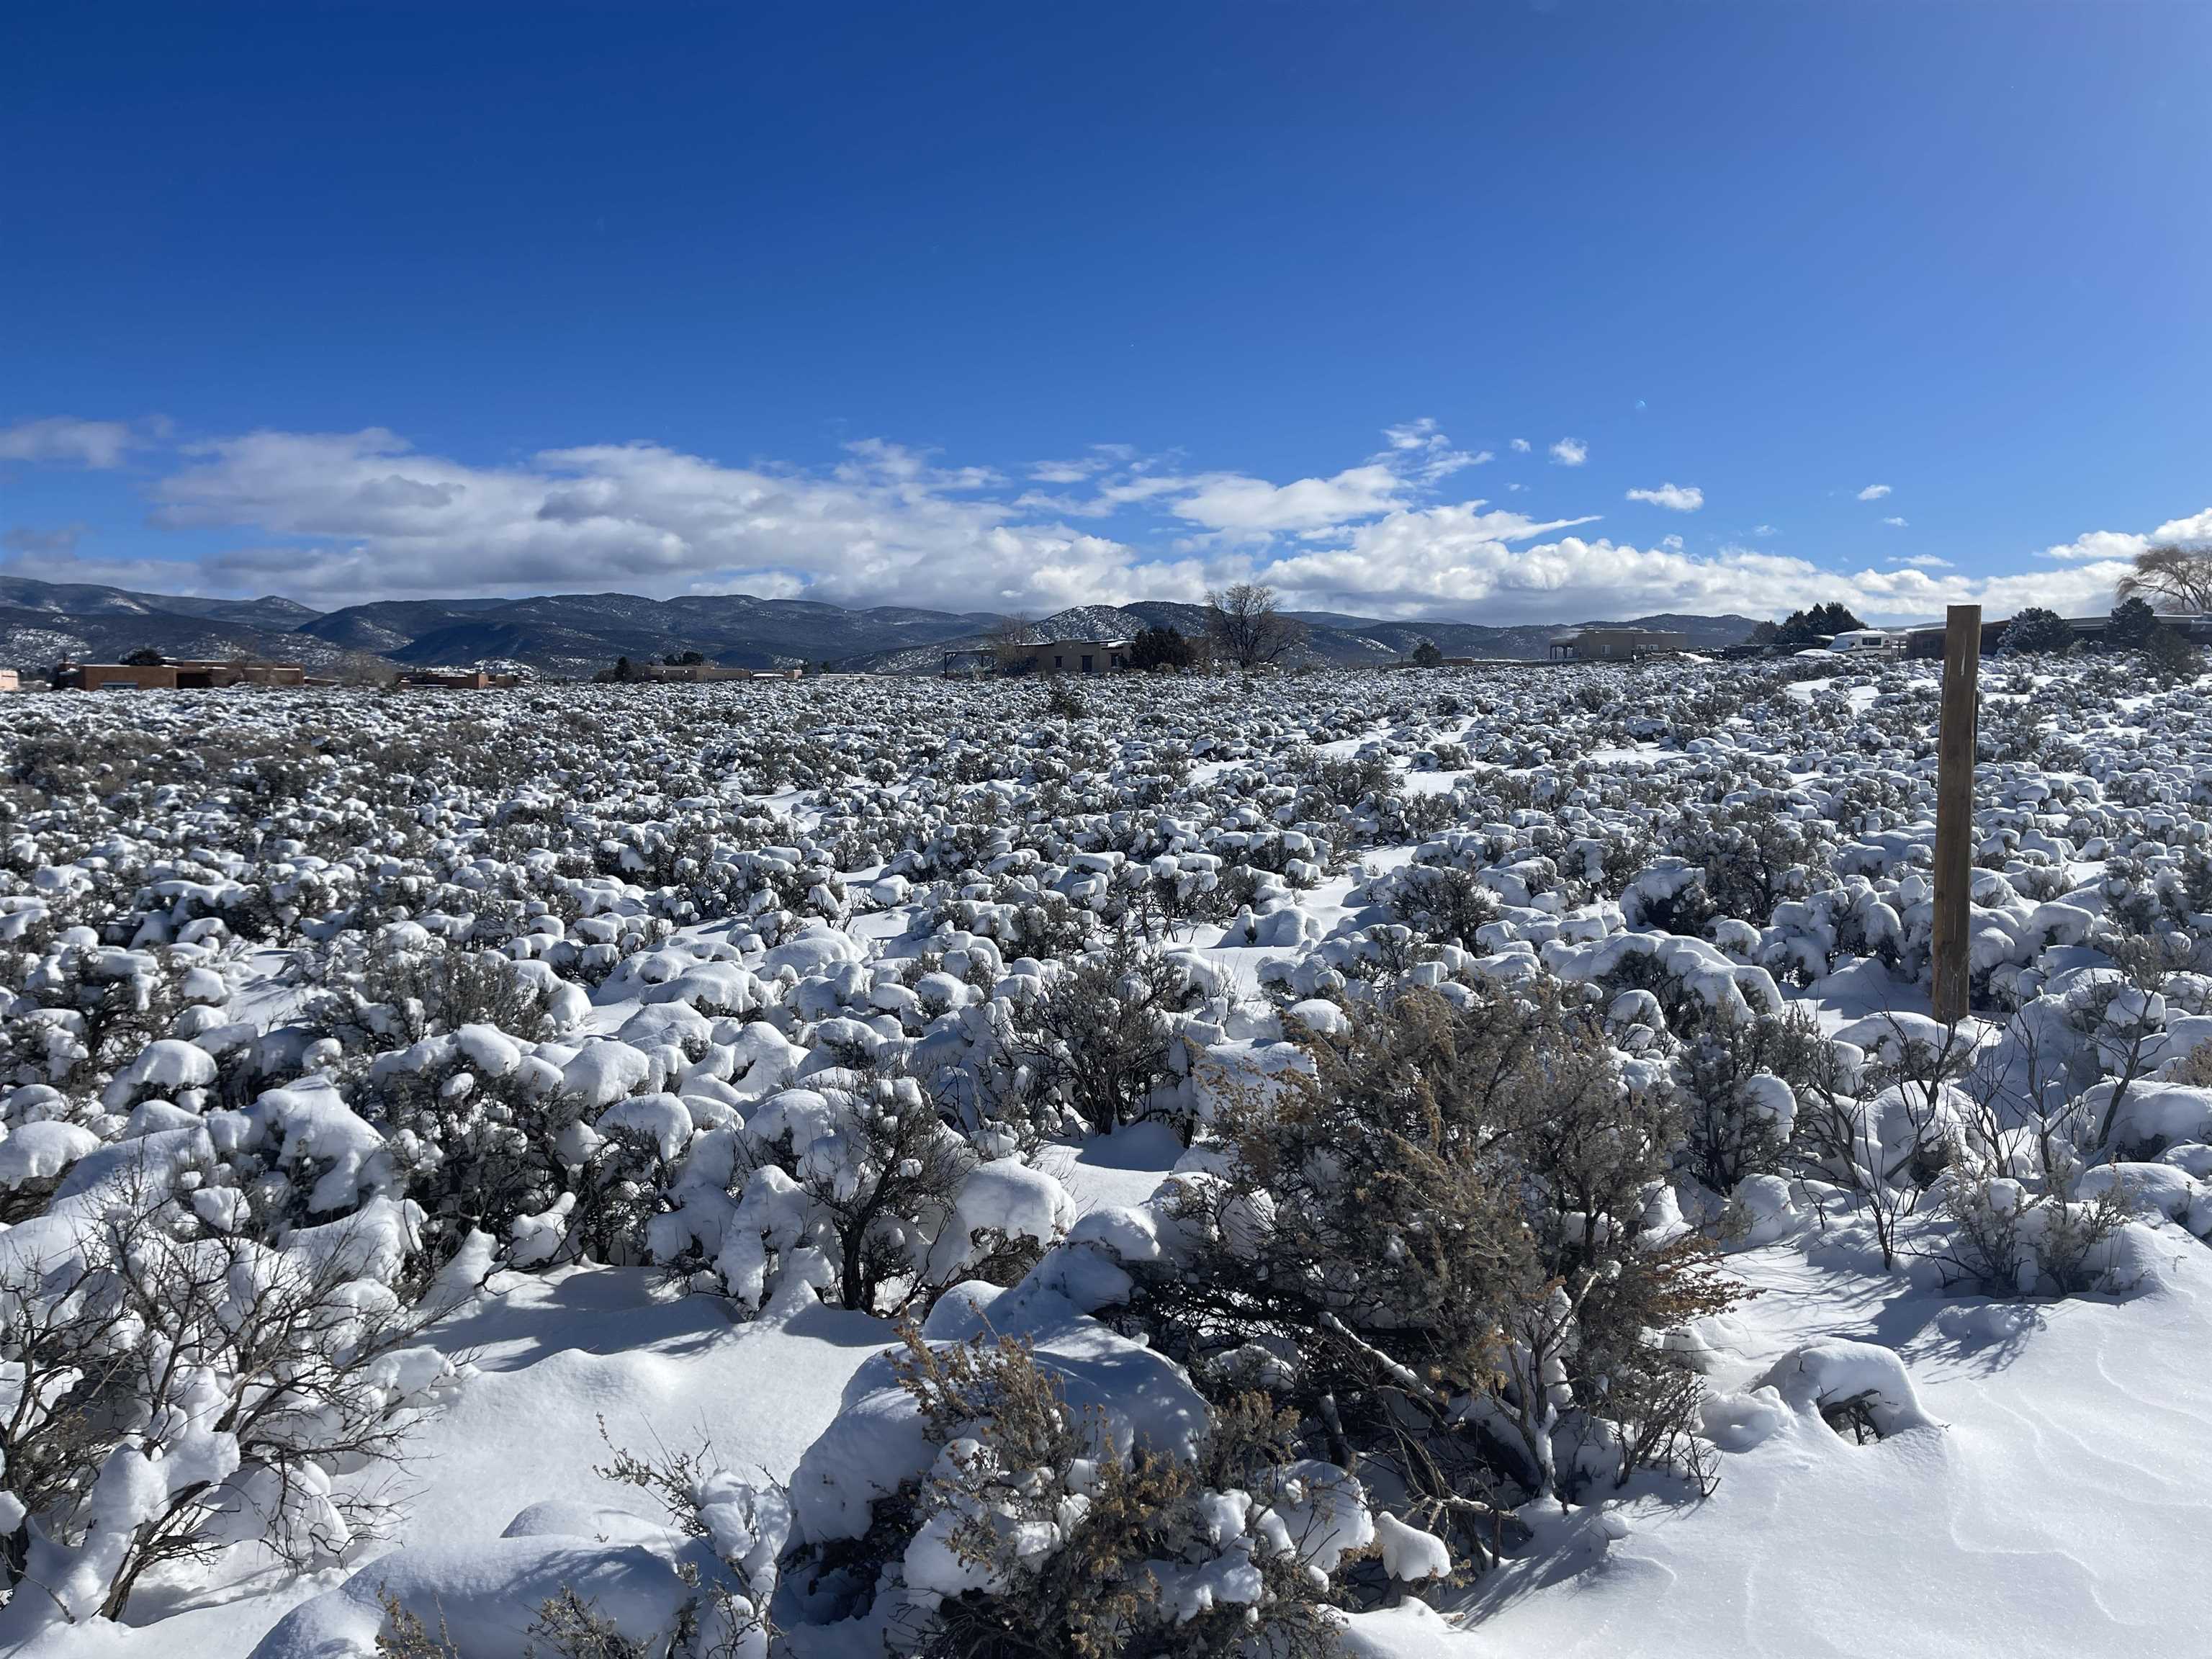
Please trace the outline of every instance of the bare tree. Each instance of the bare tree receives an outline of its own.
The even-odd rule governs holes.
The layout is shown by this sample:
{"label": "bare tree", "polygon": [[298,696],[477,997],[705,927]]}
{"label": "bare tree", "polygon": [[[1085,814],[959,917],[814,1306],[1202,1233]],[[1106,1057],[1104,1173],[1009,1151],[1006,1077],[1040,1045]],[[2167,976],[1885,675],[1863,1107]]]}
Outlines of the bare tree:
{"label": "bare tree", "polygon": [[1000,617],[992,626],[988,635],[988,647],[994,658],[996,671],[1001,674],[1024,672],[1036,659],[1027,648],[1034,645],[1032,623],[1025,613],[1017,612]]}
{"label": "bare tree", "polygon": [[341,685],[380,688],[389,688],[398,681],[398,667],[390,659],[362,651],[348,651],[340,653],[327,671]]}
{"label": "bare tree", "polygon": [[2212,611],[2212,548],[2190,549],[2171,544],[2148,549],[2135,556],[2131,571],[2117,585],[2116,597],[2120,602],[2140,596],[2161,611]]}
{"label": "bare tree", "polygon": [[1280,612],[1273,588],[1242,582],[1207,594],[1206,611],[1208,638],[1221,658],[1244,670],[1281,661],[1296,652],[1307,637],[1304,626]]}

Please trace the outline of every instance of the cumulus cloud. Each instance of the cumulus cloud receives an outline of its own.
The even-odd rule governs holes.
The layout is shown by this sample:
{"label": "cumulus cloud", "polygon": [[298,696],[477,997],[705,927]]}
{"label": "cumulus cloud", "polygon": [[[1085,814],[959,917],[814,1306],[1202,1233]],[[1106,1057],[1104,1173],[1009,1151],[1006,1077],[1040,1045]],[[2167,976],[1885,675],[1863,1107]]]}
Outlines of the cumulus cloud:
{"label": "cumulus cloud", "polygon": [[1888,496],[1892,492],[1892,487],[1885,483],[1875,483],[1862,489],[1857,494],[1857,499],[1869,501],[1878,500]]}
{"label": "cumulus cloud", "polygon": [[[183,448],[149,489],[151,524],[215,538],[225,550],[201,560],[85,561],[46,531],[18,527],[4,568],[58,579],[225,593],[283,592],[328,606],[379,598],[615,590],[658,595],[714,591],[1041,614],[1070,605],[1199,599],[1207,588],[1245,579],[1274,585],[1290,605],[1393,616],[1548,622],[1675,609],[1771,615],[1834,598],[1875,621],[1933,617],[1949,602],[1977,599],[2003,615],[2026,603],[2100,609],[2132,553],[2158,539],[2212,544],[2212,509],[2143,535],[2101,532],[2046,550],[2034,574],[1968,580],[1932,557],[1850,574],[1739,545],[1693,553],[1673,535],[1648,548],[1593,532],[1594,514],[1536,517],[1476,498],[1455,500],[1440,483],[1478,462],[1428,420],[1388,428],[1376,454],[1340,469],[1282,482],[1106,446],[1004,474],[883,440],[853,443],[830,466],[734,465],[645,441],[573,446],[491,466],[422,452],[385,428],[331,434],[256,431]],[[1632,496],[1685,512],[1703,501],[1692,487],[1668,484]]]}
{"label": "cumulus cloud", "polygon": [[1176,503],[1172,510],[1183,519],[1214,530],[1248,532],[1311,529],[1383,513],[1405,504],[1407,481],[1384,465],[1373,465],[1345,470],[1330,478],[1305,478],[1279,486],[1249,477],[1228,476],[1199,481],[1197,488]]}
{"label": "cumulus cloud", "polygon": [[1507,534],[1458,508],[1439,507],[1393,514],[1356,531],[1341,549],[1292,554],[1255,573],[1286,592],[1298,606],[1397,617],[1449,616],[1486,622],[1549,622],[1625,617],[1664,611],[1774,616],[1822,600],[1841,599],[1869,622],[1898,623],[1937,617],[1948,604],[1978,602],[1994,616],[2008,616],[2027,604],[2049,605],[2074,615],[2109,607],[2112,586],[2126,567],[2111,563],[2082,566],[2056,577],[2049,571],[1982,578],[1961,577],[1941,563],[1838,573],[1800,559],[1729,544],[1711,554],[1691,554],[1673,537],[1651,548],[1529,527],[1541,540]]}
{"label": "cumulus cloud", "polygon": [[1893,515],[1883,518],[1881,522],[1886,526],[1899,528],[1908,527],[1908,522],[1904,517]]}
{"label": "cumulus cloud", "polygon": [[1567,466],[1580,466],[1586,462],[1589,452],[1587,441],[1577,438],[1566,437],[1555,441],[1550,447],[1549,453],[1554,464]]}
{"label": "cumulus cloud", "polygon": [[1702,489],[1695,486],[1678,486],[1669,482],[1653,489],[1630,489],[1626,493],[1626,499],[1650,503],[1672,511],[1687,513],[1699,510],[1705,503]]}
{"label": "cumulus cloud", "polygon": [[120,465],[135,437],[126,422],[52,417],[22,422],[0,429],[0,460],[50,463],[69,463],[96,469],[111,469]]}
{"label": "cumulus cloud", "polygon": [[2059,573],[2040,571],[1977,579],[1937,574],[1914,565],[1883,572],[1865,571],[1848,579],[1846,594],[1852,609],[1870,621],[1901,621],[1935,617],[1949,604],[1978,603],[1990,617],[2009,617],[2027,605],[2048,607],[2066,615],[2100,614],[2110,607],[2115,584],[2129,568],[2124,563],[2106,562],[2078,566]]}
{"label": "cumulus cloud", "polygon": [[1516,453],[1529,453],[1531,449],[1531,443],[1524,438],[1516,437],[1510,441],[1510,448]]}
{"label": "cumulus cloud", "polygon": [[723,465],[653,443],[595,445],[544,452],[520,466],[477,467],[416,452],[392,432],[374,428],[349,434],[257,433],[201,447],[185,466],[155,485],[155,522],[173,526],[251,528],[262,544],[209,560],[210,577],[228,588],[258,591],[276,585],[306,598],[329,599],[453,592],[459,578],[474,592],[519,593],[584,586],[662,593],[731,587],[808,594],[840,602],[943,603],[962,608],[1039,608],[1134,599],[1163,588],[1202,592],[1203,580],[1176,562],[1151,562],[1139,578],[1133,548],[1057,524],[1025,523],[1016,504],[983,494],[995,474],[936,465],[922,453],[890,444],[860,443],[828,474]]}
{"label": "cumulus cloud", "polygon": [[2065,562],[2129,560],[2154,546],[2178,545],[2193,549],[2212,548],[2212,507],[2195,514],[2168,520],[2145,535],[2109,532],[2088,532],[2070,542],[2041,549],[2036,556],[2044,559]]}

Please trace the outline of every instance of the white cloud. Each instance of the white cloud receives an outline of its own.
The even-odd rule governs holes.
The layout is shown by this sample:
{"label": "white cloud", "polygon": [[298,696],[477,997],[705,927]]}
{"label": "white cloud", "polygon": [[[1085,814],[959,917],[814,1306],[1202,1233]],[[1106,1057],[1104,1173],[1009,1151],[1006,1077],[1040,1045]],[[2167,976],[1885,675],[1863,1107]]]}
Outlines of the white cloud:
{"label": "white cloud", "polygon": [[1988,577],[1962,577],[1938,561],[1884,570],[1831,571],[1803,560],[1729,544],[1708,556],[1688,553],[1672,538],[1653,549],[1570,534],[1543,540],[1504,532],[1461,508],[1437,507],[1393,514],[1355,530],[1341,548],[1296,554],[1259,567],[1253,574],[1282,589],[1296,605],[1399,617],[1448,616],[1486,622],[1548,622],[1626,617],[1662,611],[1774,616],[1821,600],[1841,599],[1869,622],[1899,623],[1936,617],[1948,603],[1981,602],[1992,616],[2008,616],[2027,604],[2049,605],[2073,615],[2108,608],[2113,584],[2126,567],[2114,563]]}
{"label": "white cloud", "polygon": [[1911,556],[1892,556],[1889,562],[1893,565],[1928,569],[1946,569],[1954,568],[1952,562],[1934,555],[1922,554]]}
{"label": "white cloud", "polygon": [[2166,521],[2145,535],[2100,531],[2085,533],[2069,543],[2048,547],[2038,552],[2037,557],[2063,562],[2129,560],[2154,546],[2179,545],[2192,548],[2212,547],[2212,507],[2194,514]]}
{"label": "white cloud", "polygon": [[1194,488],[1199,481],[1170,473],[1146,473],[1141,465],[1094,483],[1090,494],[1081,496],[1030,490],[1017,497],[1012,504],[1024,513],[1045,512],[1079,517],[1106,517],[1122,509]]}
{"label": "white cloud", "polygon": [[1516,437],[1510,441],[1510,447],[1514,453],[1530,453],[1531,445],[1528,439]]}
{"label": "white cloud", "polygon": [[1904,517],[1893,515],[1883,518],[1881,522],[1886,526],[1899,528],[1908,527],[1908,522]]}
{"label": "white cloud", "polygon": [[1631,489],[1626,492],[1626,499],[1650,503],[1676,512],[1689,513],[1700,509],[1705,503],[1702,489],[1695,486],[1678,486],[1671,483],[1665,483],[1655,489]]}
{"label": "white cloud", "polygon": [[980,470],[942,468],[900,447],[863,442],[827,475],[762,468],[732,468],[646,442],[544,452],[523,465],[483,469],[416,453],[389,431],[344,434],[255,434],[199,447],[191,463],[154,488],[159,525],[250,529],[261,544],[210,559],[207,575],[228,591],[281,590],[325,601],[467,591],[507,593],[613,587],[655,594],[738,587],[854,603],[933,603],[960,608],[1040,608],[1202,592],[1203,574],[1177,561],[1145,562],[1126,544],[1052,523],[1028,523],[1014,503],[977,494],[996,476]]}
{"label": "white cloud", "polygon": [[1868,485],[1857,493],[1857,499],[1869,501],[1885,498],[1892,493],[1892,487],[1884,483]]}
{"label": "white cloud", "polygon": [[1492,451],[1468,452],[1455,448],[1433,417],[1423,417],[1404,425],[1385,428],[1384,435],[1389,447],[1382,459],[1387,459],[1394,470],[1425,483],[1432,483],[1465,467],[1486,464],[1495,459]]}
{"label": "white cloud", "polygon": [[1329,478],[1305,478],[1279,487],[1255,478],[1232,475],[1208,478],[1173,506],[1176,515],[1211,529],[1234,532],[1261,532],[1316,528],[1371,516],[1406,504],[1406,481],[1383,465],[1370,465],[1346,470]]}
{"label": "white cloud", "polygon": [[[1265,543],[1281,534],[1309,537],[1419,502],[1447,476],[1495,459],[1489,451],[1471,453],[1455,448],[1432,417],[1384,428],[1385,448],[1363,464],[1327,477],[1305,477],[1281,484],[1240,473],[1158,471],[1156,460],[1124,456],[1119,467],[1088,468],[1090,489],[1083,495],[1027,492],[1012,503],[1018,508],[1080,519],[1106,517],[1130,507],[1153,504],[1225,543]],[[1071,465],[1051,464],[1055,473],[1074,471]]]}
{"label": "white cloud", "polygon": [[[7,568],[47,576],[222,592],[285,592],[327,605],[410,595],[623,590],[658,595],[734,590],[836,601],[1047,612],[1069,605],[1197,599],[1207,587],[1248,578],[1275,585],[1294,605],[1399,616],[1541,623],[1671,610],[1773,614],[1837,598],[1871,621],[1931,617],[1954,600],[1978,600],[2004,615],[2031,601],[2070,611],[2103,609],[2130,554],[2154,539],[2212,542],[2212,511],[2168,521],[2150,537],[2101,532],[2046,551],[2032,573],[1967,579],[1930,556],[1850,574],[1735,544],[1695,554],[1672,535],[1647,549],[1589,532],[1590,515],[1537,519],[1482,500],[1445,497],[1436,480],[1473,462],[1429,422],[1389,428],[1378,454],[1341,470],[1280,482],[1106,447],[1025,468],[1023,482],[884,441],[856,442],[826,470],[759,463],[735,467],[651,442],[582,445],[486,466],[421,452],[383,428],[341,434],[258,431],[191,447],[149,488],[153,524],[230,537],[227,550],[197,562],[149,559],[101,563],[30,542],[51,532],[20,532]],[[1669,484],[1636,499],[1696,494]]]}
{"label": "white cloud", "polygon": [[54,417],[20,422],[0,429],[0,460],[72,463],[90,468],[110,469],[121,465],[125,453],[134,442],[131,428],[125,422]]}
{"label": "white cloud", "polygon": [[1586,441],[1579,439],[1569,437],[1559,440],[1550,447],[1549,454],[1555,464],[1566,466],[1580,466],[1586,462],[1588,456],[1588,446]]}
{"label": "white cloud", "polygon": [[1754,526],[1752,533],[1760,536],[1770,536],[1778,533],[1777,526],[1763,523]]}
{"label": "white cloud", "polygon": [[2078,566],[2061,573],[2030,572],[1983,578],[1932,574],[1912,562],[1905,568],[1886,572],[1863,571],[1847,580],[1846,596],[1853,609],[1870,622],[1931,619],[1950,603],[1979,603],[1990,617],[2008,617],[2027,605],[2047,606],[2066,615],[2099,614],[2110,608],[2114,585],[2128,567],[2123,563],[2108,562]]}

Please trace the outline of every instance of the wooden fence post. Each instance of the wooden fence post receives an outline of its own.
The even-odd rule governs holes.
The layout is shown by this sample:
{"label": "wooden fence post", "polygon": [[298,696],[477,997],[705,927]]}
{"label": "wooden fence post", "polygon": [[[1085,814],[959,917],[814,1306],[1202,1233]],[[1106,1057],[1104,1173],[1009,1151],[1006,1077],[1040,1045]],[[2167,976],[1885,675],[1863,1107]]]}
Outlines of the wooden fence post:
{"label": "wooden fence post", "polygon": [[1970,999],[1969,925],[1973,846],[1973,787],[1978,716],[1978,678],[1982,629],[1981,607],[1962,604],[1948,607],[1945,641],[1945,664],[1942,684],[1934,880],[1932,1012],[1937,1022],[1951,1026],[1966,1018]]}

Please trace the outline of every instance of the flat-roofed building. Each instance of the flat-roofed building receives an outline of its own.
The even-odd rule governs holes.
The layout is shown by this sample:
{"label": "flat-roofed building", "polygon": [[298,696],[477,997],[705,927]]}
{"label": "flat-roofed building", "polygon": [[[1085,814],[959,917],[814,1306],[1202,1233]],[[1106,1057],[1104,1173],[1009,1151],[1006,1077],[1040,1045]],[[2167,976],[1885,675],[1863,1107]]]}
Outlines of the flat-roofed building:
{"label": "flat-roofed building", "polygon": [[998,674],[1009,676],[1039,673],[1091,675],[1118,672],[1128,667],[1129,639],[1075,639],[997,644],[992,647]]}
{"label": "flat-roofed building", "polygon": [[173,690],[221,689],[241,684],[273,687],[304,687],[307,680],[304,665],[246,660],[166,659],[150,663],[94,664],[65,660],[58,666],[53,683],[58,686],[98,690]]}
{"label": "flat-roofed building", "polygon": [[749,679],[755,677],[755,672],[747,668],[702,663],[698,664],[633,665],[633,678],[659,682],[699,683]]}
{"label": "flat-roofed building", "polygon": [[1688,636],[1678,632],[1629,628],[1585,628],[1553,638],[1550,643],[1550,656],[1556,660],[1627,660],[1650,655],[1686,652],[1688,648]]}

